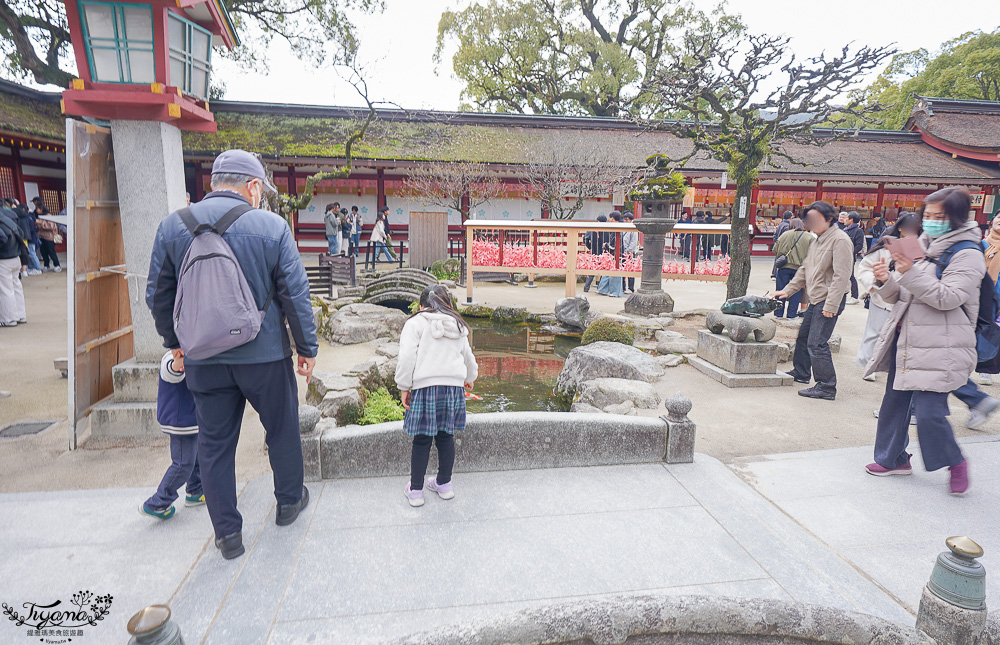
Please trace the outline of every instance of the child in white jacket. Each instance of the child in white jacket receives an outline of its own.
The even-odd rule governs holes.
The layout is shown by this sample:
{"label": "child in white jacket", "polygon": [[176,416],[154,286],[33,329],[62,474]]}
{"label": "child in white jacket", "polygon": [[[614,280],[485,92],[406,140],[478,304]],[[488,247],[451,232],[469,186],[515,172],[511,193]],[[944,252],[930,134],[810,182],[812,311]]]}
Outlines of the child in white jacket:
{"label": "child in white jacket", "polygon": [[[433,285],[424,289],[419,300],[420,310],[408,319],[402,330],[395,380],[405,409],[404,430],[414,438],[411,456],[411,477],[404,491],[411,506],[418,507],[424,504],[423,491],[424,486],[446,500],[454,497],[451,479],[455,456],[454,431],[465,429],[466,413],[464,388],[471,390],[478,375],[478,366],[469,343],[469,327],[453,308],[451,295],[443,285]],[[439,467],[437,476],[424,479],[428,463],[432,441],[437,444]]]}

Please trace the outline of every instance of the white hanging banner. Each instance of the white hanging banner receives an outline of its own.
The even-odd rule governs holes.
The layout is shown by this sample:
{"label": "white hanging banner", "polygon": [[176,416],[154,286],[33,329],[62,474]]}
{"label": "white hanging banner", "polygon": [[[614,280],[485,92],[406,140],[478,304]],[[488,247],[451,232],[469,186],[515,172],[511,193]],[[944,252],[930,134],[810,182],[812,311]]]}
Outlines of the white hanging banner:
{"label": "white hanging banner", "polygon": [[721,189],[726,189],[727,185],[728,177],[726,172],[724,172],[721,178]]}
{"label": "white hanging banner", "polygon": [[739,211],[738,216],[741,220],[746,218],[747,204],[747,196],[741,196],[739,202]]}

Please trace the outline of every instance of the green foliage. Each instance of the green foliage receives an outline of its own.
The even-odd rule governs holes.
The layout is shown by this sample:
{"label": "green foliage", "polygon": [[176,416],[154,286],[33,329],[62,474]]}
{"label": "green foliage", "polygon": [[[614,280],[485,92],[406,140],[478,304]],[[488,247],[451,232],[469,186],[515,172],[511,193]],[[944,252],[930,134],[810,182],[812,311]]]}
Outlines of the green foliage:
{"label": "green foliage", "polygon": [[437,260],[433,263],[429,270],[432,275],[439,280],[452,280],[454,281],[459,279],[459,265],[458,260],[450,259],[446,261]]}
{"label": "green foliage", "polygon": [[623,323],[610,318],[600,318],[587,327],[582,336],[581,344],[586,345],[595,342],[602,341],[615,342],[630,345],[634,344],[635,332],[635,327],[630,323]]}
{"label": "green foliage", "polygon": [[843,117],[843,124],[849,126],[889,129],[900,129],[909,117],[917,96],[1000,101],[1000,27],[991,32],[971,31],[942,44],[941,48],[933,55],[925,49],[896,54],[886,69],[868,87],[851,93],[850,100],[864,105],[881,104],[887,107],[875,114],[875,123],[869,124],[848,116]]}
{"label": "green foliage", "polygon": [[404,418],[405,410],[401,404],[389,393],[384,386],[372,392],[368,392],[364,405],[362,415],[358,421],[359,425],[367,425],[400,420]]}
{"label": "green foliage", "polygon": [[[636,201],[659,200],[671,200],[678,201],[682,200],[688,189],[684,175],[678,172],[672,172],[662,176],[641,179],[629,192],[626,196],[631,200]],[[651,159],[656,158],[658,162],[662,155],[654,155]]]}
{"label": "green foliage", "polygon": [[679,35],[677,30],[701,13],[685,4],[668,0],[613,0],[599,4],[593,1],[559,0],[538,3],[527,0],[492,0],[457,11],[445,11],[440,19],[435,59],[438,63],[448,40],[458,40],[458,48],[451,61],[454,74],[466,84],[462,97],[484,111],[612,116],[642,112],[649,97],[645,90]]}
{"label": "green foliage", "polygon": [[409,306],[409,310],[410,314],[412,314],[416,313],[419,309],[420,305],[419,306],[419,301],[413,301]]}

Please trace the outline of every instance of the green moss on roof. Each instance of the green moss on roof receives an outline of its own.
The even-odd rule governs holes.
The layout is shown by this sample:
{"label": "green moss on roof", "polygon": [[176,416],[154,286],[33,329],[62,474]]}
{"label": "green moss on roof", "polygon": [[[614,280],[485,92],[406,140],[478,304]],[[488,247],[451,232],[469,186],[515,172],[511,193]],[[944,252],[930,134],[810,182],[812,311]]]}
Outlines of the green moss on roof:
{"label": "green moss on roof", "polygon": [[[392,122],[375,120],[370,127],[365,139],[354,147],[357,158],[409,160],[476,161],[507,163],[522,163],[529,138],[520,129],[434,123]],[[227,113],[216,113],[217,133],[184,132],[183,137],[184,150],[189,154],[208,153],[213,154],[229,148],[237,147],[268,155],[336,158],[344,156],[344,141],[359,124],[356,120]]]}
{"label": "green moss on roof", "polygon": [[63,141],[65,137],[65,118],[61,113],[59,104],[34,100],[7,93],[0,92],[0,130],[22,134]]}

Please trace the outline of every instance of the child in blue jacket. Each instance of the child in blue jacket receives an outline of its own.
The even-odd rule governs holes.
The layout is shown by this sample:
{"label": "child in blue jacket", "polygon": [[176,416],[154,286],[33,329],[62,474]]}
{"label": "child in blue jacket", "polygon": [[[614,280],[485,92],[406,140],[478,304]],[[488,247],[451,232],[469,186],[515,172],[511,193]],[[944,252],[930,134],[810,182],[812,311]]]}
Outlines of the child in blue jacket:
{"label": "child in blue jacket", "polygon": [[157,419],[163,432],[169,435],[172,462],[165,474],[155,494],[143,503],[139,509],[142,514],[161,519],[168,519],[175,514],[173,503],[178,497],[178,489],[186,483],[185,507],[205,505],[197,458],[198,446],[198,430],[194,399],[185,382],[183,358],[175,359],[171,351],[167,351],[161,361],[157,401]]}

